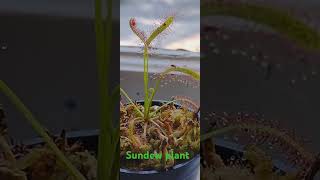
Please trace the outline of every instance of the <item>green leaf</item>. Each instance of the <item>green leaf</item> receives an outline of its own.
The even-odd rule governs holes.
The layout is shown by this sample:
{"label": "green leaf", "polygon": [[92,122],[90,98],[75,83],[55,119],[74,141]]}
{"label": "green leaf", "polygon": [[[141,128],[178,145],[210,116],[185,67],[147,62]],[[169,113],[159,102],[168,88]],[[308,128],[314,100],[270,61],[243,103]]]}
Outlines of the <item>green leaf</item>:
{"label": "green leaf", "polygon": [[272,7],[262,6],[245,3],[232,3],[234,4],[211,2],[213,3],[202,5],[201,8],[201,16],[210,16],[219,15],[236,17],[257,23],[265,25],[284,35],[293,40],[298,44],[306,48],[313,49],[320,49],[320,37],[319,32],[300,20],[292,16],[289,12]]}
{"label": "green leaf", "polygon": [[1,80],[0,81],[0,91],[2,91],[10,100],[16,107],[25,117],[31,125],[34,130],[42,137],[43,141],[47,144],[57,157],[58,160],[62,162],[66,169],[71,174],[76,178],[79,180],[86,180],[83,176],[70,162],[59,149],[45,130],[40,124],[38,120],[35,118],[31,112],[22,102],[6,84]]}

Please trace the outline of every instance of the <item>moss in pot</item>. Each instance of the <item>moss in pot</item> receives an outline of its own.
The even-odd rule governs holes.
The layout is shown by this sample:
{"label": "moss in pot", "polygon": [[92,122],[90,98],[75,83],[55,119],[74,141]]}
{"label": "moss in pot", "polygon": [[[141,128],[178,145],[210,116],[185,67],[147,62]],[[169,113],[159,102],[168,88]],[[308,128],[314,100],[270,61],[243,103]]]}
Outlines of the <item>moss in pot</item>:
{"label": "moss in pot", "polygon": [[[44,143],[33,145],[12,144],[12,140],[10,140],[6,123],[6,117],[3,109],[0,106],[0,147],[1,153],[0,160],[1,164],[0,171],[0,175],[1,179],[12,180],[26,180],[30,179],[34,180],[47,179],[73,179],[73,175],[66,171],[64,165],[57,159],[56,155],[48,145]],[[96,169],[96,165],[97,163],[95,157],[90,153],[78,142],[72,143],[73,144],[68,143],[64,130],[58,138],[50,135],[53,142],[64,155],[72,165],[72,167],[78,168],[80,173],[88,179],[93,180],[97,178]],[[81,169],[80,167],[86,167]]]}
{"label": "moss in pot", "polygon": [[[193,159],[199,153],[200,143],[200,124],[198,118],[199,106],[187,97],[175,96],[168,101],[157,102],[153,100],[161,81],[167,76],[173,73],[180,73],[197,81],[200,81],[200,74],[190,69],[183,67],[179,67],[172,65],[161,73],[157,74],[156,84],[156,88],[149,88],[148,58],[148,52],[151,42],[155,39],[170,27],[174,20],[174,16],[169,16],[146,38],[146,33],[138,28],[135,18],[130,19],[129,24],[132,30],[142,42],[144,45],[144,90],[145,96],[143,101],[134,103],[124,90],[120,88],[122,96],[126,98],[127,103],[121,103],[120,108],[120,151],[121,167],[123,171],[128,170],[133,173],[141,171],[156,170],[158,172],[171,170],[174,166]],[[149,158],[150,154],[154,155],[159,157]],[[144,154],[148,154],[145,160],[143,157]]]}

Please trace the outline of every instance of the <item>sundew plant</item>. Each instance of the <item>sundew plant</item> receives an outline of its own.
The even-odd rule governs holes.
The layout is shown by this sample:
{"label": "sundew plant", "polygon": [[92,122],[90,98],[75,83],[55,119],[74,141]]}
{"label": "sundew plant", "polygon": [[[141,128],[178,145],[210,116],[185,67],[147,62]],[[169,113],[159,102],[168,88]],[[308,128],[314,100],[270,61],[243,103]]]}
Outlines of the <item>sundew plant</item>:
{"label": "sundew plant", "polygon": [[[142,153],[155,151],[163,154],[174,151],[176,152],[191,151],[192,155],[195,155],[199,149],[200,132],[200,128],[196,113],[198,112],[193,112],[189,109],[185,107],[179,107],[174,104],[178,101],[183,102],[189,102],[189,98],[174,98],[166,102],[159,106],[155,106],[153,100],[155,95],[159,88],[160,82],[166,75],[174,73],[179,73],[192,78],[198,82],[200,79],[200,73],[185,67],[179,67],[172,65],[157,75],[155,87],[149,87],[149,73],[148,69],[149,55],[149,50],[151,43],[174,23],[175,16],[169,16],[163,20],[161,24],[148,34],[141,30],[138,26],[137,20],[134,18],[129,19],[129,25],[133,33],[140,39],[143,44],[143,64],[144,70],[143,74],[144,88],[144,97],[143,104],[134,102],[122,88],[120,88],[121,93],[127,100],[129,104],[121,104],[120,109],[120,158],[124,156],[126,152],[131,151]],[[172,166],[178,162],[173,160],[166,162],[162,160],[156,161],[151,161],[135,162],[139,165],[130,162],[126,162],[125,168],[146,169],[166,169]]]}
{"label": "sundew plant", "polygon": [[[138,108],[137,110],[141,116],[143,116],[146,121],[150,118],[149,110],[153,100],[154,96],[157,91],[158,90],[161,79],[162,78],[167,74],[174,72],[178,72],[183,73],[192,77],[196,80],[200,80],[200,75],[199,73],[187,68],[183,67],[172,66],[167,69],[160,74],[158,79],[156,83],[156,87],[154,88],[149,88],[149,74],[148,69],[149,53],[148,51],[153,40],[167,29],[174,21],[175,16],[169,16],[169,17],[165,19],[165,21],[150,34],[149,37],[146,37],[146,33],[138,28],[136,19],[132,17],[129,21],[130,28],[132,29],[132,30],[142,42],[144,45],[143,59],[144,61],[144,95],[145,93],[144,102],[144,110],[143,114]],[[134,103],[132,101],[122,88],[121,90],[122,94],[129,100],[129,102],[133,104]]]}

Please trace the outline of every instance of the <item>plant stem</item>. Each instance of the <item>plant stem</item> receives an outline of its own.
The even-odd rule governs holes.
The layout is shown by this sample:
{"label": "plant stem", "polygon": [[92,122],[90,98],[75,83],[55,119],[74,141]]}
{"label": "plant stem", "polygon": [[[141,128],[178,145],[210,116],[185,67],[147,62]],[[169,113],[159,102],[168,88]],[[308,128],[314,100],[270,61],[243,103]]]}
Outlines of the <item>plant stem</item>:
{"label": "plant stem", "polygon": [[150,112],[150,117],[152,117],[159,111],[164,107],[167,105],[168,105],[175,102],[177,100],[174,100],[170,101],[164,104],[153,112],[151,114]]}
{"label": "plant stem", "polygon": [[147,120],[149,119],[149,110],[152,103],[152,100],[155,93],[155,91],[152,92],[152,96],[150,98],[149,94],[149,90],[148,81],[149,81],[148,63],[149,58],[148,51],[149,46],[154,39],[165,30],[173,23],[174,18],[173,16],[169,16],[162,24],[153,31],[146,41],[143,40],[145,39],[141,37],[139,33],[137,33],[135,29],[130,26],[134,33],[143,41],[144,45],[144,54],[143,52],[144,60],[144,90],[145,94],[144,101],[144,119]]}
{"label": "plant stem", "polygon": [[199,81],[200,79],[200,73],[188,68],[182,67],[170,67],[160,74],[160,76],[164,76],[166,74],[173,72],[179,72],[190,76],[196,80]]}
{"label": "plant stem", "polygon": [[[188,68],[182,67],[178,67],[174,66],[176,67],[171,67],[165,70],[164,72],[160,73],[160,77],[156,82],[156,86],[153,90],[153,88],[150,88],[151,92],[151,95],[149,96],[146,114],[145,116],[149,117],[149,110],[152,104],[153,99],[160,85],[160,82],[162,78],[161,76],[165,76],[163,75],[173,72],[179,72],[190,76],[196,80],[199,81],[200,79],[200,74],[197,72]],[[151,116],[155,114],[156,113],[152,113]]]}
{"label": "plant stem", "polygon": [[145,119],[148,119],[147,113],[148,114],[149,98],[148,81],[149,81],[148,74],[149,76],[148,71],[148,47],[149,46],[145,45],[144,50],[144,89],[145,93],[144,104],[144,115]]}
{"label": "plant stem", "polygon": [[110,146],[114,146],[117,144],[112,144],[112,127],[111,114],[112,110],[111,103],[111,98],[109,95],[109,67],[111,59],[112,27],[112,0],[108,0],[107,7],[107,16],[105,24],[102,14],[102,0],[95,0],[95,22],[96,40],[98,75],[99,83],[100,105],[100,130],[98,150],[98,180],[106,180],[110,178],[112,161],[112,157],[113,155]]}
{"label": "plant stem", "polygon": [[39,122],[27,108],[22,102],[13,92],[1,79],[0,81],[0,89],[10,100],[16,107],[26,118],[31,125],[34,130],[41,136],[44,141],[51,149],[55,154],[58,160],[60,160],[64,166],[65,166],[67,171],[71,174],[78,180],[85,180],[84,176],[75,168],[59,149],[56,145],[51,138],[40,124]]}
{"label": "plant stem", "polygon": [[126,92],[121,88],[120,87],[120,92],[126,97],[130,104],[132,104],[136,110],[141,116],[142,117],[144,117],[144,115],[135,104],[130,98]]}

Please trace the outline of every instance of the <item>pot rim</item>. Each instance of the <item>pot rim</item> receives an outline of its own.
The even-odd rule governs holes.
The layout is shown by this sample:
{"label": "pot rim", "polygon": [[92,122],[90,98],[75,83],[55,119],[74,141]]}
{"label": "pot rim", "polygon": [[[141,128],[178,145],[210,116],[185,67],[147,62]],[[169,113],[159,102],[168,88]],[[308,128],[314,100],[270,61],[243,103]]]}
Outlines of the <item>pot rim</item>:
{"label": "pot rim", "polygon": [[[198,160],[200,160],[200,154],[198,152],[193,158],[187,161],[176,165],[172,167],[168,168],[169,169],[165,171],[157,170],[131,170],[123,168],[120,168],[120,172],[122,173],[135,174],[145,174],[143,175],[152,174],[158,174],[162,173],[171,172],[176,170],[182,167],[188,166],[189,165],[193,163]],[[200,165],[200,161],[199,162],[199,167]]]}

